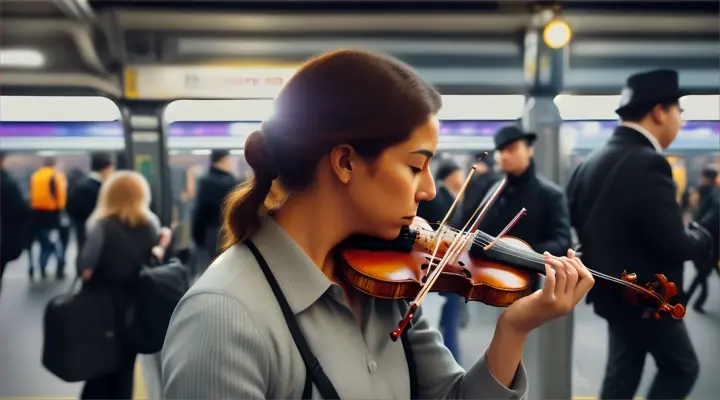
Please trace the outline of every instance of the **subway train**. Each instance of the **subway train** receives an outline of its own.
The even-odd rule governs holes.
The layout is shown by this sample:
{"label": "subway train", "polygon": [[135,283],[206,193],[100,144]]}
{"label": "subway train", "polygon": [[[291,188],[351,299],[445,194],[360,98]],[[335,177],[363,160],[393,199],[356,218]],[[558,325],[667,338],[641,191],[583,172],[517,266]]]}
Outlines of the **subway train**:
{"label": "subway train", "polygon": [[[124,129],[117,106],[108,99],[100,97],[19,97],[3,96],[3,110],[0,123],[0,148],[12,153],[7,160],[7,169],[16,176],[26,192],[30,173],[40,166],[45,156],[57,157],[59,168],[72,177],[88,170],[90,151],[107,151],[115,154],[120,167],[124,167]],[[210,150],[218,148],[229,150],[236,166],[235,175],[242,179],[252,172],[241,154],[245,139],[272,111],[272,100],[179,100],[169,104],[164,112],[173,203],[173,220],[178,224],[188,224],[197,177],[207,168]],[[523,116],[524,96],[468,96],[444,96],[444,107],[439,116],[441,123],[439,158],[449,157],[468,169],[474,154],[484,151],[492,152],[492,136],[502,125],[515,123]],[[720,164],[720,96],[687,96],[683,101],[686,122],[678,138],[667,151],[667,156],[672,165],[680,193],[693,184],[701,169],[710,164]],[[617,96],[561,96],[555,100],[564,121],[560,128],[562,154],[569,157],[566,175],[591,151],[605,142],[618,122],[612,111],[618,100]],[[135,160],[136,165],[144,160]]]}

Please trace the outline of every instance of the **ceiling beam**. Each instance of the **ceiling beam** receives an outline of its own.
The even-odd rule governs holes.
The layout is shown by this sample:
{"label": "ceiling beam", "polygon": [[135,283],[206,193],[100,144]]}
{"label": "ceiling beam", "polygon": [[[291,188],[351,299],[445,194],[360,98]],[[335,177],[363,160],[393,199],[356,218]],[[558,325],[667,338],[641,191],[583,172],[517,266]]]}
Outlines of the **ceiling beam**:
{"label": "ceiling beam", "polygon": [[68,34],[73,40],[84,63],[90,68],[98,73],[105,74],[108,72],[99,58],[90,35],[90,27],[86,24],[79,21],[74,21],[63,19],[32,19],[8,18],[3,21],[3,27],[6,33],[16,34],[28,37],[38,37],[55,35],[58,33]]}
{"label": "ceiling beam", "polygon": [[[197,31],[253,32],[342,32],[365,31],[410,32],[421,30],[429,32],[455,32],[497,34],[517,31],[526,27],[530,20],[530,14],[493,12],[477,13],[376,13],[372,14],[326,13],[305,14],[236,12],[217,13],[209,12],[179,12],[125,9],[116,10],[120,27],[125,30],[182,31],[188,32]],[[562,14],[576,33],[611,33],[615,32],[632,33],[717,33],[717,15],[707,15],[677,16],[657,13],[631,14],[593,13],[568,13]]]}

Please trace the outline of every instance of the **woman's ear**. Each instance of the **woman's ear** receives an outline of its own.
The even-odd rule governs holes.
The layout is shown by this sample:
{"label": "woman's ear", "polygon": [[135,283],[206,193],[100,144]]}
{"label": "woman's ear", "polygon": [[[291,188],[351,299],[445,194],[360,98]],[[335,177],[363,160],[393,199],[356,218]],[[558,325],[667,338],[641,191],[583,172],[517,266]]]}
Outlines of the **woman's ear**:
{"label": "woman's ear", "polygon": [[348,145],[341,145],[334,147],[330,154],[330,160],[333,170],[333,171],[340,181],[346,183],[350,181],[354,161],[355,163],[356,153],[352,147]]}

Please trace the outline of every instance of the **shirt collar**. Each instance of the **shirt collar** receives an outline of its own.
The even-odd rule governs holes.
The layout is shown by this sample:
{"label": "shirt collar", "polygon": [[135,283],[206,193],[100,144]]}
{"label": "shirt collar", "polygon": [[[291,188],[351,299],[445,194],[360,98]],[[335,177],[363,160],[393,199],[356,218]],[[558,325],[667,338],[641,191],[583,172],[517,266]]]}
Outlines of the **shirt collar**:
{"label": "shirt collar", "polygon": [[637,131],[643,135],[652,145],[658,153],[662,153],[663,150],[658,140],[646,129],[640,125],[635,123],[628,122],[624,122],[620,124],[626,127]]}
{"label": "shirt collar", "polygon": [[103,177],[98,173],[93,171],[88,174],[89,178],[101,183],[103,182]]}
{"label": "shirt collar", "polygon": [[250,238],[266,261],[294,314],[298,314],[313,304],[332,287],[337,285],[330,280],[326,276],[309,257],[272,217],[265,216],[261,218],[260,229]]}

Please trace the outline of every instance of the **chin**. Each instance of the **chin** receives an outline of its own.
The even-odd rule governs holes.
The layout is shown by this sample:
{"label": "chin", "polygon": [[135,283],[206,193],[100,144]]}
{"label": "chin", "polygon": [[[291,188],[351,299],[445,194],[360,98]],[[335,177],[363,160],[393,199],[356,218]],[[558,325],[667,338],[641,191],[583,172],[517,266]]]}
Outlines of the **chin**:
{"label": "chin", "polygon": [[402,228],[409,224],[402,222],[397,223],[392,226],[389,226],[381,231],[381,235],[379,237],[386,240],[393,240],[397,238],[400,234]]}
{"label": "chin", "polygon": [[394,225],[388,225],[381,227],[375,227],[375,229],[371,229],[367,230],[364,234],[380,239],[385,240],[392,240],[396,239],[399,235],[402,228],[403,224],[396,224]]}

